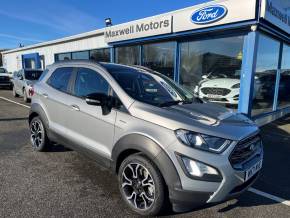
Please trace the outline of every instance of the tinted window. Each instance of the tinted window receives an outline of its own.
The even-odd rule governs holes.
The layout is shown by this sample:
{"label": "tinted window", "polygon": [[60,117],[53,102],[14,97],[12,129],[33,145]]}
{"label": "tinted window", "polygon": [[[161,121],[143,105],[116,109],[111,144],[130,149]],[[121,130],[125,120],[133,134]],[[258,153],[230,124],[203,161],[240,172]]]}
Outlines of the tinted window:
{"label": "tinted window", "polygon": [[174,75],[174,61],[175,47],[175,43],[173,42],[164,42],[166,43],[161,43],[147,44],[143,46],[143,65],[151,69],[158,71],[158,72],[163,74],[172,79],[173,79]]}
{"label": "tinted window", "polygon": [[259,41],[257,57],[257,61],[254,84],[253,103],[252,115],[255,115],[263,113],[273,111],[273,106],[275,89],[276,79],[276,75],[278,67],[279,53],[280,43],[277,41],[271,38],[261,34]]}
{"label": "tinted window", "polygon": [[196,41],[181,43],[180,81],[180,83],[195,93],[195,95],[208,101],[226,105],[232,108],[237,108],[239,100],[241,67],[243,54],[243,46],[244,36],[237,36],[235,37],[219,38],[215,39]]}
{"label": "tinted window", "polygon": [[103,93],[107,95],[109,94],[109,85],[108,83],[103,77],[93,70],[85,68],[79,68],[77,75],[77,76],[74,89],[74,93],[76,96],[83,97],[93,93]]}
{"label": "tinted window", "polygon": [[289,106],[290,104],[290,45],[283,44],[283,49],[282,60],[281,73],[279,89],[279,92],[278,105],[281,109],[281,107]]}
{"label": "tinted window", "polygon": [[139,46],[127,46],[125,47],[118,47],[115,49],[116,57],[116,63],[130,65],[140,65],[140,51]]}
{"label": "tinted window", "polygon": [[3,73],[7,73],[5,69],[4,68],[0,68],[0,74]]}
{"label": "tinted window", "polygon": [[71,59],[71,53],[64,53],[62,54],[56,54],[55,57],[56,61],[69,60]]}
{"label": "tinted window", "polygon": [[87,51],[82,51],[80,52],[73,52],[72,55],[72,59],[75,60],[85,60],[89,59],[89,52]]}
{"label": "tinted window", "polygon": [[25,79],[30,80],[38,80],[40,77],[43,71],[25,71]]}
{"label": "tinted window", "polygon": [[68,92],[68,87],[69,81],[73,71],[73,68],[68,67],[66,68],[59,68],[55,70],[51,76],[48,81],[48,84],[57,89],[61,91]]}
{"label": "tinted window", "polygon": [[108,48],[104,49],[100,49],[92,50],[90,52],[90,58],[91,60],[95,60],[99,62],[110,62],[110,49]]}

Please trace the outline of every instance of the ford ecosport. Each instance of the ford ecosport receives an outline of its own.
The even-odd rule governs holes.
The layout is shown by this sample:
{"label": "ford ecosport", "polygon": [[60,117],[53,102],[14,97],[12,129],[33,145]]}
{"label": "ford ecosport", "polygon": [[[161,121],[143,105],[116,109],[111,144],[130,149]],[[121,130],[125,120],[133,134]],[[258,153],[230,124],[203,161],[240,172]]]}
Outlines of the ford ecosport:
{"label": "ford ecosport", "polygon": [[263,149],[258,127],[244,115],[236,113],[216,104],[205,102],[195,97],[189,92],[169,78],[157,72],[142,67],[121,65],[109,63],[98,63],[87,61],[69,61],[56,63],[48,68],[34,86],[32,102],[29,118],[32,146],[37,151],[42,151],[47,148],[51,142],[56,142],[82,152],[117,174],[121,196],[126,204],[137,213],[144,215],[156,215],[162,210],[166,202],[170,202],[174,211],[185,211],[204,204],[220,202],[230,198],[236,197],[252,185],[259,175],[263,159]]}

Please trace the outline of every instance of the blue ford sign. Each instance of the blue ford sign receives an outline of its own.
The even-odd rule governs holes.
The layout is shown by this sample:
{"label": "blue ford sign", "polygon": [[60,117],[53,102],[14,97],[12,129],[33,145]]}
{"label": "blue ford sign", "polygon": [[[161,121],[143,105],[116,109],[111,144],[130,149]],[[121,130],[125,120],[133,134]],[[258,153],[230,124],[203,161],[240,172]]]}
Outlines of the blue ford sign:
{"label": "blue ford sign", "polygon": [[206,24],[212,23],[217,21],[221,19],[226,16],[227,12],[227,8],[223,6],[219,5],[214,5],[216,6],[208,6],[200,9],[196,11],[192,14],[191,19],[193,23],[201,25]]}

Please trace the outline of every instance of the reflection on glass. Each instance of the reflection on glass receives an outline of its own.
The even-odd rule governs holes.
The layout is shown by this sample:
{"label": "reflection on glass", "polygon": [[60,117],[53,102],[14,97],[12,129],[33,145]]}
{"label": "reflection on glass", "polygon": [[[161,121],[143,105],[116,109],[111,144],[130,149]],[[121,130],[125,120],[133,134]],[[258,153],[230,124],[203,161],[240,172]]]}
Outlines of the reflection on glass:
{"label": "reflection on glass", "polygon": [[91,50],[90,53],[90,59],[93,60],[100,62],[110,62],[110,49],[108,48],[104,48],[106,49],[101,49]]}
{"label": "reflection on glass", "polygon": [[140,65],[140,53],[139,46],[127,46],[125,47],[118,47],[115,49],[116,55],[116,63],[128,65]]}
{"label": "reflection on glass", "polygon": [[253,98],[252,116],[263,113],[272,111],[275,91],[276,75],[278,67],[279,53],[279,49],[280,45],[279,42],[266,36],[261,35],[259,39],[259,43],[258,48],[256,69],[255,78]]}
{"label": "reflection on glass", "polygon": [[290,46],[285,44],[283,46],[282,62],[281,69],[281,73],[279,89],[278,106],[279,108],[287,106],[290,106]]}
{"label": "reflection on glass", "polygon": [[244,36],[236,36],[238,37],[233,37],[214,39],[200,41],[186,42],[181,44],[180,83],[192,91],[197,96],[212,102],[221,103],[236,108],[239,101],[240,82],[241,66],[243,54],[242,52],[243,46]]}
{"label": "reflection on glass", "polygon": [[89,58],[89,52],[87,51],[82,51],[80,52],[73,52],[72,55],[72,59],[75,60],[88,60]]}
{"label": "reflection on glass", "polygon": [[175,43],[173,42],[166,42],[164,43],[160,43],[148,44],[144,45],[143,50],[143,64],[144,66],[159,72],[167,76],[172,79],[174,78],[174,61],[175,47]]}
{"label": "reflection on glass", "polygon": [[70,60],[71,58],[71,53],[63,53],[61,54],[57,54],[55,57],[56,61]]}

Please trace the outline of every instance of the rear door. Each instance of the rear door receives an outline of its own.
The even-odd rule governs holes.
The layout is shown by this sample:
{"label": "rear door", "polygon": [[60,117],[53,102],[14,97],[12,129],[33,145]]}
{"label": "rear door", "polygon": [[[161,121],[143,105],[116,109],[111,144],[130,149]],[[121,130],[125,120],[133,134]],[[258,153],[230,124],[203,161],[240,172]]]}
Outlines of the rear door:
{"label": "rear door", "polygon": [[73,72],[75,68],[71,67],[60,67],[55,69],[46,83],[45,89],[41,90],[40,97],[41,101],[46,110],[47,115],[50,122],[50,129],[59,134],[63,136],[67,136],[67,125],[66,120],[69,119],[68,112],[71,109],[69,103],[71,83],[73,76]]}
{"label": "rear door", "polygon": [[95,70],[87,68],[78,68],[72,92],[74,96],[69,99],[71,107],[68,113],[69,113],[68,125],[70,138],[72,138],[77,144],[106,158],[110,158],[114,135],[114,128],[116,116],[116,111],[112,110],[110,114],[106,115],[102,115],[102,110],[100,106],[94,106],[86,104],[85,98],[88,94],[97,93],[102,93],[108,95],[113,91],[105,78]]}

